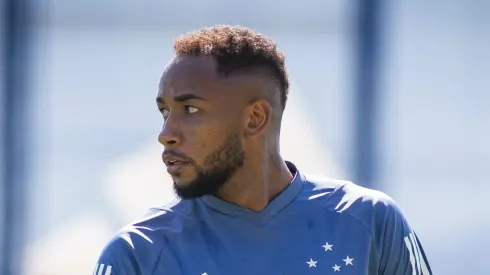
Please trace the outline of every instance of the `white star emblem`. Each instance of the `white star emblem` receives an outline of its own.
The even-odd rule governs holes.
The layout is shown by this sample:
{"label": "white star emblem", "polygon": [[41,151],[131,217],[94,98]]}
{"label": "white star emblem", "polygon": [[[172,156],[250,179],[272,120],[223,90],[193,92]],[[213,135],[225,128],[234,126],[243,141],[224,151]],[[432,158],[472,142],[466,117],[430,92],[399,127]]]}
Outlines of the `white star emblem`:
{"label": "white star emblem", "polygon": [[312,261],[314,260],[310,258],[310,261],[306,262],[309,266],[309,268],[314,267],[316,267],[317,261]]}
{"label": "white star emblem", "polygon": [[200,274],[202,275],[209,275],[206,273],[207,272]]}
{"label": "white star emblem", "polygon": [[332,251],[332,249],[333,245],[332,245],[327,242],[326,241],[325,245],[321,246],[326,250],[324,251]]}
{"label": "white star emblem", "polygon": [[335,272],[338,271],[340,271],[340,266],[339,266],[335,264],[332,268],[333,268]]}
{"label": "white star emblem", "polygon": [[343,261],[344,261],[346,265],[353,265],[352,260],[353,262],[354,258],[349,258],[349,256],[347,256],[345,260],[344,258]]}

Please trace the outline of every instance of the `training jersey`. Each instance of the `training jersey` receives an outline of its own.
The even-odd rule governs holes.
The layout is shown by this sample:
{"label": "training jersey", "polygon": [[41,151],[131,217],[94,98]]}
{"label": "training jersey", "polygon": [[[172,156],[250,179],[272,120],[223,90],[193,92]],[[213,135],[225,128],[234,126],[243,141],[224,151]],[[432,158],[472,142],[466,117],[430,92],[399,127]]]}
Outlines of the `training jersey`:
{"label": "training jersey", "polygon": [[292,182],[260,212],[250,210],[209,195],[194,199],[181,200],[166,206],[152,208],[145,217],[121,229],[105,246],[95,267],[94,275],[279,275],[292,274],[297,275],[318,274],[367,275],[432,275],[427,258],[418,237],[395,201],[384,193],[362,187],[351,182],[307,175],[300,172],[292,163],[288,162],[288,166],[294,176]]}

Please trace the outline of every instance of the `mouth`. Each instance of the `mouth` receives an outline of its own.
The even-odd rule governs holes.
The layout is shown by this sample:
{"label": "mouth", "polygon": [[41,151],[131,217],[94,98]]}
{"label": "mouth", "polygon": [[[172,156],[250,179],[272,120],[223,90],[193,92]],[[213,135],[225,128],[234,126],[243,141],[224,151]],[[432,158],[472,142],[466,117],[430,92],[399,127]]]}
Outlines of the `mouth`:
{"label": "mouth", "polygon": [[184,167],[188,165],[188,163],[187,162],[177,161],[170,161],[167,166],[167,172],[171,175],[173,175],[179,173]]}
{"label": "mouth", "polygon": [[177,160],[171,160],[170,162],[169,160],[167,165],[170,166],[177,165],[185,163],[185,162]]}
{"label": "mouth", "polygon": [[181,171],[184,167],[190,164],[189,162],[177,157],[173,155],[166,155],[164,154],[162,160],[163,158],[163,161],[167,167],[167,172],[172,175],[177,173]]}

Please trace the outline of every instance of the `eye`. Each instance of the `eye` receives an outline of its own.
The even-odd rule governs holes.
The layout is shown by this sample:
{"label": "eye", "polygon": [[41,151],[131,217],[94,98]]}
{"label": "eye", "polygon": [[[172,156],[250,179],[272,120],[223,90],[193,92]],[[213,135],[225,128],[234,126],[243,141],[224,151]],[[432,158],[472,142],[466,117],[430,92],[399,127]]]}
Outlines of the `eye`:
{"label": "eye", "polygon": [[161,109],[161,112],[164,119],[168,119],[166,118],[168,117],[170,113],[169,111],[165,109]]}
{"label": "eye", "polygon": [[190,114],[198,112],[199,110],[198,108],[190,106],[185,106],[185,108],[186,112],[190,113]]}

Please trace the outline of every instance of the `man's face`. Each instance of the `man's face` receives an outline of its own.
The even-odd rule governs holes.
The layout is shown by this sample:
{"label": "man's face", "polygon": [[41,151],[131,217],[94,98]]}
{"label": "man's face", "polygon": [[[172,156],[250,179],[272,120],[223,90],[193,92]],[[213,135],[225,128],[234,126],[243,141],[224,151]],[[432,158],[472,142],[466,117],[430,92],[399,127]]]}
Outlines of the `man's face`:
{"label": "man's face", "polygon": [[209,194],[214,194],[243,166],[245,155],[242,145],[242,127],[243,106],[230,90],[231,86],[218,78],[214,60],[203,57],[179,57],[167,69],[162,78],[157,98],[157,105],[164,118],[164,123],[158,140],[166,147],[162,156],[167,168],[168,173],[172,176],[176,193],[183,199],[194,198]]}

